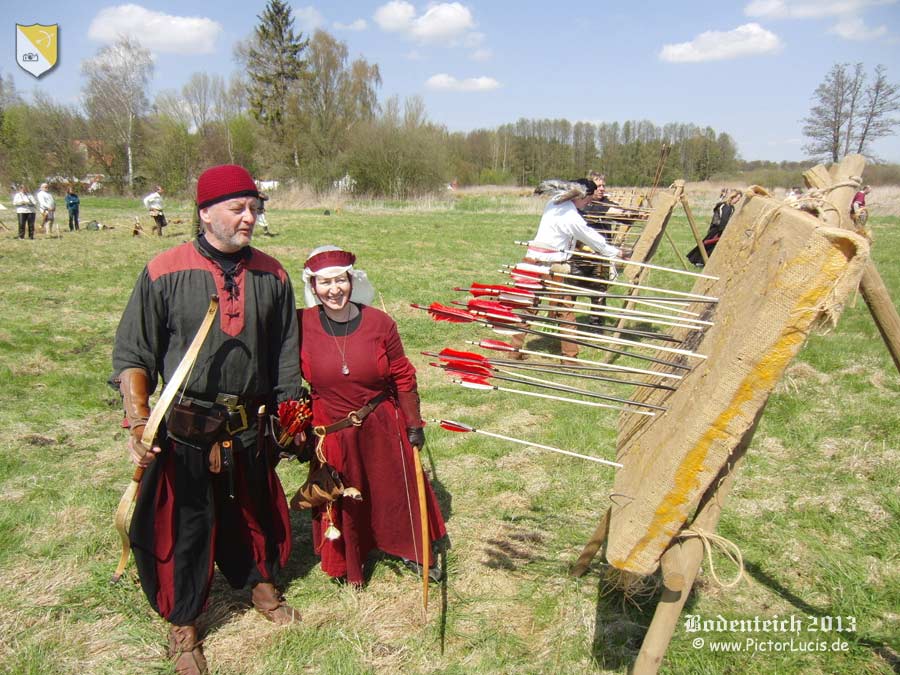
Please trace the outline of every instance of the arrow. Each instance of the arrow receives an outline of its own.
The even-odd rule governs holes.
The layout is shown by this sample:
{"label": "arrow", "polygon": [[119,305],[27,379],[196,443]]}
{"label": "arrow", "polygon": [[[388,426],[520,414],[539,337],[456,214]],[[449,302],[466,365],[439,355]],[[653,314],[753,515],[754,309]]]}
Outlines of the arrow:
{"label": "arrow", "polygon": [[493,372],[494,368],[489,364],[476,364],[464,361],[449,360],[446,364],[432,363],[428,365],[441,368],[449,373],[458,375],[464,378],[473,377],[480,379],[492,378],[513,383],[569,393],[641,407],[662,411],[667,411],[665,407],[607,395],[559,384],[538,378],[521,375],[517,377],[511,377],[507,375],[498,375]]}
{"label": "arrow", "polygon": [[[543,333],[560,337],[566,341],[569,335],[575,336],[587,341],[593,341],[638,349],[646,349],[705,360],[708,356],[688,350],[660,345],[650,345],[637,341],[617,338],[595,334],[590,332],[546,323],[540,321],[523,319],[508,311],[505,315],[500,311],[504,309],[501,304],[496,307],[486,306],[496,304],[481,300],[471,300],[468,305],[469,312],[476,315],[481,315],[512,323],[521,322],[531,327],[562,331],[558,333]],[[626,354],[637,358],[646,358],[627,351]]]}
{"label": "arrow", "polygon": [[619,468],[624,467],[620,463],[582,454],[577,453],[546,445],[531,442],[516,438],[485,431],[473,427],[453,420],[433,419],[431,421],[439,424],[440,427],[448,431],[460,433],[475,433],[531,447],[535,447],[569,456],[587,460]]}
{"label": "arrow", "polygon": [[549,267],[538,266],[527,263],[521,263],[511,268],[515,273],[536,276],[544,275],[578,280],[596,284],[610,285],[636,289],[667,293],[672,296],[686,299],[690,302],[718,303],[718,299],[711,296],[656,287],[611,280],[600,280],[596,278],[551,271]]}
{"label": "arrow", "polygon": [[[438,358],[445,361],[455,360],[470,361],[474,363],[485,363],[489,365],[521,370],[566,376],[632,386],[675,391],[675,388],[667,385],[646,383],[638,380],[626,380],[600,375],[594,375],[583,372],[573,372],[565,367],[548,368],[532,363],[526,363],[520,360],[504,359],[492,359],[476,353],[445,348],[438,353],[425,351],[420,354],[430,357]],[[505,372],[509,374],[515,374],[497,367],[498,372]]]}
{"label": "arrow", "polygon": [[[672,316],[675,315],[686,315],[690,317],[701,317],[700,313],[689,310],[684,307],[692,302],[690,301],[681,299],[669,298],[657,298],[653,301],[649,301],[636,298],[644,298],[645,296],[634,294],[628,302],[630,304],[639,304],[665,310],[672,313],[667,316],[684,321],[684,316]],[[543,282],[548,287],[554,289],[565,289],[567,295],[591,295],[590,293],[586,293],[582,286],[548,279]],[[616,311],[632,311],[625,308],[620,308]]]}
{"label": "arrow", "polygon": [[[468,288],[454,287],[454,291],[468,292],[476,297],[489,296],[499,296],[509,295],[521,304],[530,304],[536,301],[539,296],[558,295],[558,291],[546,290],[541,285],[539,289],[534,290],[505,285],[489,285],[472,282]],[[614,299],[631,299],[636,296],[629,294],[612,294],[600,291],[579,288],[581,296]],[[638,296],[646,299],[676,302],[682,304],[688,304],[685,300],[669,298],[665,296]]]}
{"label": "arrow", "polygon": [[[536,292],[543,291],[559,295],[561,291],[555,289],[563,289],[570,291],[568,295],[595,297],[616,297],[607,295],[601,291],[592,291],[583,287],[547,279],[541,279],[538,275],[524,276],[518,275],[508,269],[499,269],[500,273],[511,276],[514,286]],[[669,311],[675,314],[699,317],[700,313],[671,305],[690,305],[690,300],[653,296],[644,296],[635,294],[627,296],[629,303],[644,305]],[[651,297],[654,301],[643,299],[646,297]]]}
{"label": "arrow", "polygon": [[[591,308],[580,312],[587,315],[614,318],[676,327],[699,331],[701,326],[712,326],[714,322],[639,310],[603,306],[605,310],[596,310],[597,305],[586,302],[566,299],[559,296],[559,291],[544,290],[534,291],[499,285],[491,286],[473,283],[470,288],[456,287],[452,290],[468,292],[477,297],[497,297],[499,302],[505,306],[532,307],[536,309],[550,310],[557,309],[542,302],[578,307]],[[579,289],[579,295],[611,299],[631,299],[636,296],[623,294],[617,295]],[[647,299],[656,296],[638,296]],[[678,321],[669,321],[665,319],[678,319]]]}
{"label": "arrow", "polygon": [[[589,332],[601,331],[612,332],[650,339],[676,343],[683,342],[667,334],[651,331],[646,331],[635,329],[618,328],[611,326],[592,326]],[[492,311],[491,307],[495,305],[506,310],[512,316],[527,321],[538,317],[533,313],[513,310],[503,303],[477,299],[473,299],[466,304],[469,311],[481,311],[488,312]],[[542,319],[563,326],[584,327],[579,322],[549,316]],[[556,312],[560,311],[560,308],[539,303],[534,309]],[[598,312],[583,312],[592,315],[604,315]],[[462,304],[454,300],[452,304]]]}
{"label": "arrow", "polygon": [[[683,379],[682,375],[649,370],[612,363],[600,363],[575,357],[557,356],[562,361],[580,364],[591,364],[580,366],[567,365],[566,368],[579,368],[606,371],[610,370],[655,376],[671,379]],[[468,344],[472,344],[486,349],[546,357],[546,353],[538,352],[514,347],[508,343],[497,340],[484,339],[477,341],[467,341]]]}
{"label": "arrow", "polygon": [[453,383],[458,384],[466,388],[474,389],[484,391],[492,390],[564,402],[588,406],[624,411],[634,414],[650,416],[655,416],[655,412],[636,410],[632,410],[608,404],[545,394],[540,393],[508,388],[490,384],[481,377],[471,375],[452,380]]}
{"label": "arrow", "polygon": [[583,258],[611,262],[617,265],[622,266],[628,265],[700,278],[718,281],[719,277],[701,273],[665,267],[648,263],[614,257],[573,249],[557,249],[533,242],[521,241],[515,241],[516,244],[528,247],[531,250],[543,253],[562,253]]}
{"label": "arrow", "polygon": [[[553,338],[587,347],[651,362],[682,370],[691,370],[690,366],[668,361],[654,357],[620,350],[600,345],[595,342],[575,338],[565,335],[518,326],[512,331],[508,324],[500,327],[500,332],[513,333],[524,333]],[[475,322],[490,326],[497,331],[497,325],[495,321],[478,317],[462,310],[447,307],[438,303],[432,303],[428,308],[415,304],[410,305],[414,308],[425,310],[436,320],[442,320],[458,323]]]}

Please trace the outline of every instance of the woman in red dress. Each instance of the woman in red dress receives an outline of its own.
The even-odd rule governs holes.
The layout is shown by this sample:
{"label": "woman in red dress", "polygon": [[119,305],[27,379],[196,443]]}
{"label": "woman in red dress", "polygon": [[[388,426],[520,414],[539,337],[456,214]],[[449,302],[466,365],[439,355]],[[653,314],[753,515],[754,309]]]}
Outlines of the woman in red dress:
{"label": "woman in red dress", "polygon": [[[353,269],[355,255],[328,245],[312,251],[303,273],[307,309],[298,311],[301,329],[301,371],[310,388],[314,426],[329,426],[346,419],[351,412],[372,408],[358,426],[351,424],[324,436],[324,459],[339,472],[345,487],[358,489],[362,498],[341,497],[327,505],[313,510],[313,544],[326,574],[358,586],[365,582],[363,569],[368,555],[374,548],[422,567],[423,553],[418,498],[413,453],[421,449],[425,441],[414,367],[405,355],[395,322],[386,314],[370,306],[375,293],[364,272]],[[445,524],[433,491],[426,477],[425,486],[430,544],[446,536]],[[437,568],[431,569],[431,577],[440,577]]]}

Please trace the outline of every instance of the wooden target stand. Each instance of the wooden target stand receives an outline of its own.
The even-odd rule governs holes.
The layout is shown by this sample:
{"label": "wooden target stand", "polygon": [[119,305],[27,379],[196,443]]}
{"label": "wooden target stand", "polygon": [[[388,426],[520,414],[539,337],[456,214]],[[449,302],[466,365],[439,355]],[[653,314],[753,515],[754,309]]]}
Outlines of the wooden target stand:
{"label": "wooden target stand", "polygon": [[709,358],[687,375],[676,392],[647,391],[645,401],[666,404],[669,411],[647,422],[623,413],[619,421],[617,460],[625,465],[617,473],[611,497],[616,497],[571,569],[573,576],[583,576],[599,551],[613,568],[643,577],[660,571],[663,591],[631,672],[641,675],[656,673],[668,648],[704,556],[704,542],[696,537],[684,538],[684,529],[714,533],[735,477],[735,473],[750,444],[770,394],[814,327],[825,317],[835,320],[859,283],[896,364],[900,353],[900,319],[869,258],[869,245],[863,237],[849,231],[849,206],[864,165],[863,157],[851,156],[829,170],[818,166],[807,175],[807,185],[818,190],[819,218],[776,201],[760,188],[749,189],[717,247],[721,249],[707,270],[720,280],[698,280],[692,292],[722,298],[712,318],[716,324],[697,340],[696,350]]}

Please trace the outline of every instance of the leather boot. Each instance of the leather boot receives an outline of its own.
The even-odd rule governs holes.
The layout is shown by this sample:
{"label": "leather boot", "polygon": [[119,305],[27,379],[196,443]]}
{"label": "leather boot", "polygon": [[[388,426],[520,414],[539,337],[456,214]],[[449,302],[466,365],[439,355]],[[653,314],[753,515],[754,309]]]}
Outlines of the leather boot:
{"label": "leather boot", "polygon": [[208,675],[208,667],[202,648],[202,642],[197,640],[197,632],[194,625],[172,625],[169,634],[168,656],[174,660],[176,675]]}
{"label": "leather boot", "polygon": [[301,620],[301,613],[287,604],[283,596],[272,583],[262,582],[254,586],[251,593],[251,598],[254,608],[268,620],[280,625],[287,625]]}

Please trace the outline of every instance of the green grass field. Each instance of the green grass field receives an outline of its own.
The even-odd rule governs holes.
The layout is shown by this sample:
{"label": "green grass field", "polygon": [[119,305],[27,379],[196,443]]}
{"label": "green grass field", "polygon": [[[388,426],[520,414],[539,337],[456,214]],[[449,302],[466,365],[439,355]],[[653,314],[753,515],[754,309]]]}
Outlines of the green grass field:
{"label": "green grass field", "polygon": [[[607,506],[613,472],[600,466],[470,434],[453,434],[428,427],[429,465],[453,541],[446,587],[433,587],[427,623],[421,617],[419,581],[391,560],[378,560],[363,592],[333,585],[315,564],[307,514],[294,514],[295,549],[283,581],[288,599],[305,614],[300,626],[274,629],[249,608],[249,592],[231,590],[217,578],[209,611],[202,618],[211,670],[218,675],[300,673],[624,673],[636,655],[657,599],[652,592],[629,600],[605,587],[606,568],[599,559],[581,580],[567,573]],[[188,239],[188,207],[168,212],[173,223],[162,238],[130,236],[134,214],[148,219],[135,200],[82,198],[82,223],[95,219],[114,228],[21,242],[0,231],[0,633],[0,672],[12,674],[167,673],[164,623],[148,608],[131,563],[121,584],[108,584],[120,550],[112,515],[131,474],[117,395],[106,385],[114,330],[137,275],[153,254]],[[712,582],[706,566],[684,612],[708,619],[795,617],[806,627],[826,625],[823,617],[855,617],[855,631],[803,633],[796,642],[826,641],[828,650],[714,652],[692,646],[697,635],[679,626],[661,671],[671,673],[886,673],[898,669],[898,614],[900,607],[898,452],[900,445],[900,380],[860,297],[830,333],[811,337],[770,400],[718,529],[743,551],[747,575],[737,588],[724,590]],[[277,237],[257,239],[257,246],[280,259],[298,283],[307,251],[329,242],[354,250],[400,327],[406,348],[418,369],[425,417],[456,418],[493,431],[613,458],[616,413],[459,389],[419,354],[492,334],[473,326],[436,323],[408,304],[466,298],[450,289],[473,281],[503,283],[498,267],[519,260],[523,250],[511,242],[531,236],[538,218],[497,200],[418,213],[415,209],[270,211],[269,222]],[[900,297],[900,218],[874,218],[874,259],[895,300]],[[782,642],[792,636],[765,632],[704,634],[706,638]],[[305,478],[305,467],[285,462],[278,470],[290,494]],[[679,210],[669,230],[683,252],[690,248],[686,219]],[[654,262],[673,265],[677,260],[665,243]],[[735,569],[717,554],[718,573],[727,578]],[[830,649],[834,641],[846,641],[846,652]]]}

